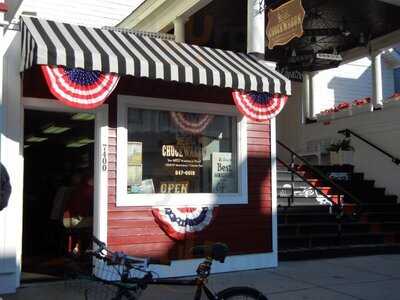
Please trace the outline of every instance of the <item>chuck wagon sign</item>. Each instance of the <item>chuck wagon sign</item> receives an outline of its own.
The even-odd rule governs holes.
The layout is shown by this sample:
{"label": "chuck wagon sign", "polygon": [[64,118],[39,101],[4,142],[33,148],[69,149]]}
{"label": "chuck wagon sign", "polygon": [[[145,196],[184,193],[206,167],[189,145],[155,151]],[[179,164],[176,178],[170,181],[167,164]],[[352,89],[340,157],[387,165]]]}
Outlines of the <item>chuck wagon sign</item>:
{"label": "chuck wagon sign", "polygon": [[288,2],[273,10],[272,9],[268,11],[268,22],[266,32],[268,39],[268,48],[273,49],[277,45],[285,45],[291,40],[296,37],[301,37],[303,34],[303,23],[305,15],[305,12],[301,2],[301,0],[292,0]]}

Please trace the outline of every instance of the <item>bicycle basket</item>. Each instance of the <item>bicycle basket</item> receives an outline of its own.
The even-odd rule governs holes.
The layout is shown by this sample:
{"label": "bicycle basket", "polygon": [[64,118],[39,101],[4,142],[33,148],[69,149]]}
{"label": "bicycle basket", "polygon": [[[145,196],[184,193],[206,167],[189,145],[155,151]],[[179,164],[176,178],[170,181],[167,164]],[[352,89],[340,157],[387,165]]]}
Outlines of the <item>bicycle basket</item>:
{"label": "bicycle basket", "polygon": [[97,300],[124,299],[122,300],[131,299],[137,299],[140,297],[142,290],[136,285],[124,285],[117,282],[108,282],[108,283],[101,281],[94,281],[90,279],[76,279],[72,280],[66,281],[65,286],[68,292],[74,295],[74,299]]}
{"label": "bicycle basket", "polygon": [[112,282],[121,281],[121,277],[123,273],[124,269],[123,265],[117,264],[111,264],[109,260],[107,258],[103,257],[93,258],[93,264],[92,275],[101,281],[110,282]]}
{"label": "bicycle basket", "polygon": [[[119,282],[123,279],[123,275],[126,278],[139,278],[143,277],[146,272],[147,263],[146,259],[136,258],[129,257],[122,253],[114,252],[115,253],[109,252],[108,255],[100,253],[93,258],[93,264],[92,275],[101,281],[108,282]],[[132,262],[134,258],[135,263]],[[131,263],[126,263],[129,261]],[[110,256],[109,254],[113,254]]]}

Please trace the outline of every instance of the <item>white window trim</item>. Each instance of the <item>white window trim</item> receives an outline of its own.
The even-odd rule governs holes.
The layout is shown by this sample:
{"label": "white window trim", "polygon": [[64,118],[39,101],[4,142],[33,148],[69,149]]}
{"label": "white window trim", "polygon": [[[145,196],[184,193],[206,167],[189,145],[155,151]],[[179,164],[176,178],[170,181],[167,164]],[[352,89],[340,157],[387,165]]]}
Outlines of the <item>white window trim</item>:
{"label": "white window trim", "polygon": [[[248,204],[247,169],[247,120],[237,110],[234,105],[225,105],[209,103],[174,100],[122,95],[118,95],[118,102],[117,157],[117,197],[116,202],[117,206],[194,206],[209,205],[232,204]],[[128,140],[127,125],[127,118],[128,108],[134,108],[160,110],[189,112],[196,113],[205,113],[237,117],[237,137],[238,177],[238,193],[223,194],[203,193],[177,194],[129,194],[126,192],[127,174],[127,144]]]}

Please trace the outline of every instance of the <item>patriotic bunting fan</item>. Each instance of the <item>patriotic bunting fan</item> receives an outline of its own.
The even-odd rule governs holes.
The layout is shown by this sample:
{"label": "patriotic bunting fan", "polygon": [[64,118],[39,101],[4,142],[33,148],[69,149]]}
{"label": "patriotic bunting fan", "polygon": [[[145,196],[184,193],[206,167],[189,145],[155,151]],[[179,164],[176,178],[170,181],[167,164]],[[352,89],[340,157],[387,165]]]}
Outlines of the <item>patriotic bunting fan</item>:
{"label": "patriotic bunting fan", "polygon": [[172,238],[178,240],[183,240],[194,234],[203,230],[211,223],[215,214],[215,208],[211,206],[212,207],[195,207],[175,208],[163,207],[153,208],[152,211],[156,221],[163,230]]}
{"label": "patriotic bunting fan", "polygon": [[273,118],[278,115],[285,105],[289,96],[279,94],[275,94],[255,92],[234,91],[232,94],[235,102],[236,106],[241,113],[250,119],[256,121],[261,122],[266,121]]}
{"label": "patriotic bunting fan", "polygon": [[170,112],[173,121],[182,131],[190,134],[197,135],[203,132],[211,122],[214,118],[214,116],[206,114],[195,114],[179,112]]}
{"label": "patriotic bunting fan", "polygon": [[115,74],[104,74],[98,71],[89,71],[78,68],[67,68],[60,66],[54,66],[42,65],[41,67],[47,82],[49,88],[51,92],[58,100],[71,107],[83,109],[92,109],[101,105],[107,98],[115,88],[119,80],[119,76]]}

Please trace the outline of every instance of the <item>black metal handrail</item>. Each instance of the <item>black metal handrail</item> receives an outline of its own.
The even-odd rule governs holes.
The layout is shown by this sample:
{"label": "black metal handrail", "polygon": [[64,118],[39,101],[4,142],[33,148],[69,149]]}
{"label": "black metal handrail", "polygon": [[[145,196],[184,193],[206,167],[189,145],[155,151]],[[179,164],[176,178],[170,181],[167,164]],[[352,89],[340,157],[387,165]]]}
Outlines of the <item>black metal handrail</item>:
{"label": "black metal handrail", "polygon": [[[360,207],[361,203],[362,202],[351,193],[323,173],[319,170],[313,166],[302,157],[287,146],[278,140],[277,139],[277,144],[279,145],[288,151],[294,157],[301,161],[304,165],[321,179],[327,182],[339,192],[344,195],[348,198],[355,204],[359,207]],[[338,200],[340,203],[340,197],[338,194]]]}
{"label": "black metal handrail", "polygon": [[344,135],[348,138],[352,135],[364,142],[370,146],[374,148],[388,157],[392,160],[392,162],[396,164],[396,165],[400,165],[400,158],[394,156],[378,146],[370,141],[361,136],[353,131],[349,129],[345,129],[338,131],[339,134],[343,134]]}
{"label": "black metal handrail", "polygon": [[[315,186],[314,186],[302,175],[295,169],[282,160],[278,157],[277,156],[277,160],[284,166],[289,170],[300,178],[301,178],[303,182],[307,184],[315,190],[320,194],[334,206],[338,205],[335,201],[319,188]],[[292,197],[294,193],[293,192],[293,183],[292,186]]]}

